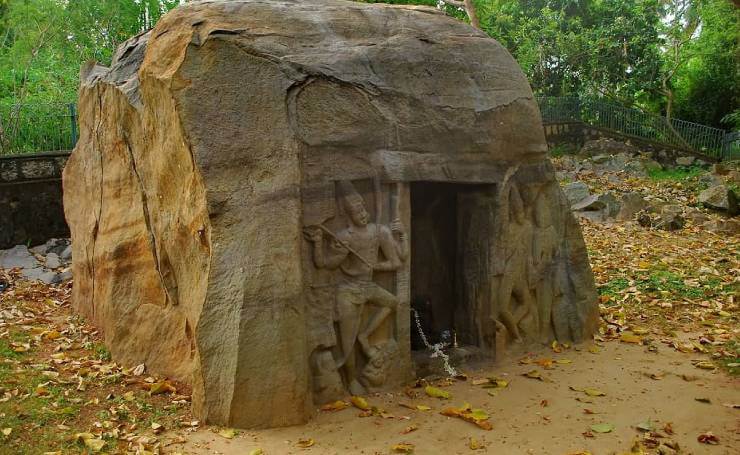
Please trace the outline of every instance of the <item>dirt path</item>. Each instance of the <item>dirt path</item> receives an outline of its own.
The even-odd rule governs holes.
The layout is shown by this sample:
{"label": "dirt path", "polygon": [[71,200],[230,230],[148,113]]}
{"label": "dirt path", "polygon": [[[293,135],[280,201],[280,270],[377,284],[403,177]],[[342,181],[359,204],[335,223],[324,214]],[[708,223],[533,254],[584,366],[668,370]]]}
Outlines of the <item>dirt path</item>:
{"label": "dirt path", "polygon": [[[740,403],[740,381],[723,373],[698,369],[690,363],[695,355],[681,353],[657,343],[659,353],[649,352],[646,347],[616,342],[607,342],[598,347],[599,352],[593,353],[584,346],[557,354],[546,348],[531,353],[531,359],[571,360],[569,364],[554,364],[553,369],[544,369],[536,363],[522,364],[516,359],[503,360],[498,367],[471,372],[468,382],[457,382],[446,388],[453,396],[448,402],[428,397],[419,388],[420,398],[410,399],[403,393],[381,395],[368,398],[369,403],[384,409],[396,417],[358,417],[359,410],[351,407],[334,413],[321,412],[314,421],[305,426],[259,431],[246,431],[229,440],[205,428],[190,435],[185,445],[171,447],[189,454],[247,454],[260,447],[267,454],[388,454],[395,443],[406,442],[413,444],[417,454],[460,454],[481,453],[514,454],[629,453],[634,441],[645,435],[635,428],[640,423],[651,421],[656,431],[678,443],[682,453],[736,454],[740,443],[740,411],[725,405]],[[449,406],[461,406],[465,401],[491,414],[492,431],[485,431],[465,421],[440,415],[440,409]],[[472,379],[493,376],[510,381],[507,388],[495,389],[496,397],[488,395],[489,389],[473,385]],[[697,436],[710,430],[719,438],[720,444],[715,446],[698,443]],[[600,434],[590,430],[591,424],[612,423],[615,429],[610,433]],[[607,395],[593,397],[569,388],[595,388]],[[409,410],[398,402],[431,406],[431,411]],[[549,382],[521,376],[536,368]],[[303,449],[296,446],[301,438],[311,438],[316,442],[311,448]],[[473,450],[469,447],[471,437],[484,445],[485,449]],[[675,434],[670,437],[663,428],[669,422]],[[412,424],[419,429],[408,434],[400,434]],[[700,402],[696,398],[709,399],[710,403]]]}

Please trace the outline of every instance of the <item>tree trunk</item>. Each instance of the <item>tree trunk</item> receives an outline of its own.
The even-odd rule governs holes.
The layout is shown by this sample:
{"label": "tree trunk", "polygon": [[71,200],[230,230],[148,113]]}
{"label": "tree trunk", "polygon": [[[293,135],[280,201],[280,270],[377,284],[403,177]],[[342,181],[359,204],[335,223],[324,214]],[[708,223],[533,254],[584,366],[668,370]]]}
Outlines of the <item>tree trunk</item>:
{"label": "tree trunk", "polygon": [[480,24],[479,19],[477,15],[475,6],[473,0],[464,0],[464,6],[467,14],[470,20],[471,25],[476,28],[480,30]]}

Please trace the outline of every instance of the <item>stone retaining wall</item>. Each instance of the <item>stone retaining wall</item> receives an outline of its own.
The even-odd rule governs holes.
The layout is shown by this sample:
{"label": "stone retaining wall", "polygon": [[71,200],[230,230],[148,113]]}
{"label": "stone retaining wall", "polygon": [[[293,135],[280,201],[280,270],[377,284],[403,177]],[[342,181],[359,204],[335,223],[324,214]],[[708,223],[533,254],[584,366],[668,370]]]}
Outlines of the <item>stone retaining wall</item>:
{"label": "stone retaining wall", "polygon": [[587,141],[608,138],[631,144],[637,147],[643,152],[651,153],[653,159],[663,164],[674,165],[676,160],[680,156],[693,156],[705,161],[712,160],[705,156],[688,151],[658,144],[639,138],[620,133],[612,130],[596,127],[577,121],[565,121],[563,122],[552,122],[544,123],[544,129],[547,143],[550,150],[556,147],[562,147],[571,152],[578,152]]}
{"label": "stone retaining wall", "polygon": [[21,244],[34,245],[43,243],[50,238],[70,236],[66,223],[62,206],[62,191],[61,174],[70,152],[53,152],[28,155],[0,156],[0,250]]}

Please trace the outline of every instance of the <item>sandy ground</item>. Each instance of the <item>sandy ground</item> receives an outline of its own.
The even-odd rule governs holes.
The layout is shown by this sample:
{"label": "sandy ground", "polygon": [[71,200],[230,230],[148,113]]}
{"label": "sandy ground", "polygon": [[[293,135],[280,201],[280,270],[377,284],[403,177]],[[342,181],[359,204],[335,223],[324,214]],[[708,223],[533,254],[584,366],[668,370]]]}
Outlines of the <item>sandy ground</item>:
{"label": "sandy ground", "polygon": [[[394,443],[407,442],[415,446],[414,454],[468,454],[475,453],[508,454],[594,454],[629,453],[634,441],[643,435],[636,427],[640,423],[651,421],[657,431],[678,443],[683,454],[740,454],[740,410],[730,407],[740,403],[740,378],[732,378],[723,372],[702,370],[690,364],[698,355],[684,354],[658,342],[659,353],[649,352],[646,347],[612,341],[599,344],[599,352],[590,352],[587,345],[557,353],[544,347],[530,353],[533,358],[567,359],[573,363],[556,365],[547,370],[536,364],[520,364],[521,356],[502,360],[488,368],[468,372],[470,379],[465,382],[457,382],[446,388],[453,396],[450,400],[430,399],[418,388],[419,398],[410,399],[402,392],[367,397],[369,403],[384,409],[396,417],[358,417],[359,410],[351,407],[334,413],[321,412],[308,425],[260,431],[243,431],[231,440],[217,434],[218,429],[201,429],[187,437],[187,442],[169,449],[188,454],[247,454],[260,447],[266,455],[285,454],[389,454]],[[442,407],[461,406],[465,401],[491,414],[492,431],[486,431],[460,419],[441,416]],[[508,387],[497,390],[496,396],[489,396],[488,389],[472,384],[472,379],[493,376],[510,381]],[[697,442],[697,437],[708,430],[719,438],[720,445],[708,445]],[[611,423],[616,428],[610,433],[589,432],[591,424]],[[569,388],[596,388],[607,395],[592,397]],[[401,406],[399,402],[432,406],[430,411],[411,410]],[[521,376],[534,369],[541,371],[547,382]],[[312,438],[316,443],[310,448],[297,448],[297,441],[302,438]],[[485,445],[484,449],[472,450],[469,446],[471,437]],[[676,434],[668,437],[663,429],[668,422]],[[402,435],[402,431],[411,425],[418,425],[418,430]],[[698,398],[709,399],[710,403],[700,402]]]}

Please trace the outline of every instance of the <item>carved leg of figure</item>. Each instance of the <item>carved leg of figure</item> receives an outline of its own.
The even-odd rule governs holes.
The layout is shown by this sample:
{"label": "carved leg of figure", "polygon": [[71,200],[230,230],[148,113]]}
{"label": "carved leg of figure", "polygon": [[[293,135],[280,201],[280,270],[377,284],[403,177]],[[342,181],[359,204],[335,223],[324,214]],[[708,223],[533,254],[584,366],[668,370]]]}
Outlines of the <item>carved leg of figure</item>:
{"label": "carved leg of figure", "polygon": [[374,349],[369,343],[369,338],[386,320],[397,308],[398,304],[398,299],[392,294],[378,285],[374,285],[368,289],[367,303],[380,308],[372,314],[365,328],[358,336],[358,340],[365,354],[369,358],[374,356]]}
{"label": "carved leg of figure", "polygon": [[512,300],[514,284],[514,278],[509,274],[504,274],[499,281],[498,295],[498,299],[497,299],[499,307],[497,313],[497,321],[505,327],[510,338],[515,342],[521,342],[521,338],[517,326],[517,322],[510,311]]}
{"label": "carved leg of figure", "polygon": [[512,312],[514,320],[521,336],[522,332],[531,338],[538,331],[538,314],[535,301],[526,281],[520,278],[514,289],[513,294],[519,304]]}
{"label": "carved leg of figure", "polygon": [[364,389],[358,381],[358,375],[356,370],[355,347],[355,343],[358,337],[363,299],[361,293],[354,286],[340,286],[337,292],[338,341],[342,354],[342,358],[337,364],[338,367],[342,368],[351,393],[354,394],[360,394],[364,393]]}

